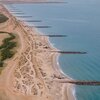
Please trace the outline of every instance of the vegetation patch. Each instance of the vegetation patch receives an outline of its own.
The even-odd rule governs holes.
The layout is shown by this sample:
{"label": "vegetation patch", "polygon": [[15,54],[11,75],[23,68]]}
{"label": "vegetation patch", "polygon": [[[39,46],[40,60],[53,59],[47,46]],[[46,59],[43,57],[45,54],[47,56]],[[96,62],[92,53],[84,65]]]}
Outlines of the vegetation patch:
{"label": "vegetation patch", "polygon": [[9,34],[10,37],[8,37],[2,40],[2,45],[0,47],[0,67],[3,67],[4,65],[4,61],[8,59],[13,57],[15,53],[13,50],[17,45],[17,42],[12,41],[15,40],[16,36],[12,33],[4,32],[0,31],[0,34]]}
{"label": "vegetation patch", "polygon": [[7,21],[8,19],[8,17],[4,16],[6,15],[0,14],[0,23],[3,23]]}

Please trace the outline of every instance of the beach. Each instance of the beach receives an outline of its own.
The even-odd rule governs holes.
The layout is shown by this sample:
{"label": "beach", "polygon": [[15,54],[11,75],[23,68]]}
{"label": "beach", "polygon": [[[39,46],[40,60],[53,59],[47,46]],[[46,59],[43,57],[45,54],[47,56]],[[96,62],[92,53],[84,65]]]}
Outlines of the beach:
{"label": "beach", "polygon": [[[50,4],[46,3],[40,4],[42,3],[34,4],[6,4],[5,6],[9,11],[14,16],[21,21],[24,21],[29,28],[29,26],[33,27],[36,26],[36,32],[42,34],[38,36],[40,36],[47,37],[45,36],[54,35],[65,35],[68,37],[51,37],[49,38],[50,42],[50,44],[57,48],[57,50],[64,51],[73,51],[88,52],[85,54],[63,54],[59,55],[59,56],[55,54],[57,67],[58,66],[60,67],[61,71],[61,72],[65,74],[65,77],[67,74],[67,79],[69,75],[73,80],[75,85],[75,81],[79,81],[82,83],[76,83],[76,84],[72,92],[74,93],[77,99],[78,100],[82,100],[80,99],[87,100],[100,100],[100,94],[99,96],[100,91],[100,87],[99,86],[95,86],[92,84],[87,84],[87,81],[91,83],[95,82],[100,81],[100,74],[99,76],[100,70],[100,62],[99,64],[100,58],[100,45],[99,47],[100,41],[100,28],[99,30],[100,22],[100,14],[99,12],[100,4],[98,0],[94,1],[88,1],[86,2],[78,0],[74,1],[75,0],[69,0],[67,4],[63,3],[59,4],[58,3],[54,3]],[[64,77],[60,77],[60,78],[56,75],[54,76],[56,76],[55,80],[59,82],[66,83],[70,82],[72,84],[69,80],[68,80],[63,81]],[[39,27],[41,26],[51,26],[49,27]],[[22,13],[17,13],[17,12],[21,12]],[[59,62],[57,65],[57,61]],[[83,83],[85,82],[86,84]]]}
{"label": "beach", "polygon": [[74,85],[63,83],[61,83],[55,80],[65,79],[70,80],[71,80],[71,78],[64,75],[61,71],[58,60],[59,58],[59,54],[55,52],[49,52],[52,51],[58,50],[50,43],[49,38],[50,37],[44,36],[39,36],[39,34],[42,34],[34,27],[35,28],[30,27],[27,25],[22,21],[17,20],[16,17],[12,16],[8,10],[2,5],[0,5],[0,13],[2,13],[9,18],[9,20],[1,25],[0,26],[0,31],[5,31],[15,33],[18,37],[18,45],[17,52],[12,59],[6,61],[7,66],[5,68],[2,72],[0,76],[0,91],[2,91],[4,92],[0,93],[1,96],[2,93],[7,96],[1,98],[7,98],[7,100],[75,100],[74,96],[72,90],[73,92]]}

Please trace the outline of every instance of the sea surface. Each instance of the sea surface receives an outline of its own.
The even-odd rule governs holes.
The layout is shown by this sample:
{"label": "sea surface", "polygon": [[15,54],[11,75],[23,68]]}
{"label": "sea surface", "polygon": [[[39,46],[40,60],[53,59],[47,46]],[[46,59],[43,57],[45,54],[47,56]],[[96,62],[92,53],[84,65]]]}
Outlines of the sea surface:
{"label": "sea surface", "polygon": [[[27,22],[28,25],[33,26],[52,26],[49,28],[39,28],[38,30],[43,33],[46,34],[52,34],[67,35],[67,37],[57,38],[50,38],[51,43],[57,48],[61,50],[68,51],[84,51],[88,53],[83,55],[75,54],[62,54],[59,59],[59,63],[63,72],[67,75],[74,79],[81,80],[95,80],[100,81],[100,0],[64,0],[68,3],[63,3],[55,4],[57,3],[52,4],[48,3],[40,4],[18,4],[6,5],[9,10],[12,11],[12,10],[16,11],[20,11],[24,13],[25,14],[14,14],[13,12],[13,15],[18,16],[33,16],[31,17],[24,18],[18,17],[18,19],[23,20],[40,20],[43,22]],[[75,91],[76,99],[79,100],[100,100],[100,86],[76,86]]]}

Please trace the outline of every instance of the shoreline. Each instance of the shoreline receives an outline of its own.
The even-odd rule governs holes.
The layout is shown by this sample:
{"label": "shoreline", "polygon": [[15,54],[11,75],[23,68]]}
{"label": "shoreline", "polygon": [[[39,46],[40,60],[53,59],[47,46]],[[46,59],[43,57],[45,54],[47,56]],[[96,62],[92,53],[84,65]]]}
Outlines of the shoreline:
{"label": "shoreline", "polygon": [[[53,61],[52,62],[53,62],[53,68],[58,74],[61,75],[62,77],[65,77],[69,79],[73,79],[63,72],[63,70],[61,68],[60,64],[59,64],[59,58],[61,54],[58,54],[58,53],[53,54]],[[72,84],[68,84],[68,86],[67,85],[65,85],[66,86],[67,94],[69,94],[67,95],[68,97],[67,96],[68,100],[76,100],[76,96],[75,96],[75,85]],[[20,20],[22,22],[22,24],[30,28],[30,29],[35,30],[35,31],[37,35],[45,35],[45,33],[39,31],[40,30],[35,27],[32,28],[28,26],[26,22]],[[50,48],[54,49],[54,50],[59,50],[56,47],[54,47],[48,36],[47,36],[45,38],[49,46],[50,46]],[[74,90],[74,93],[73,93]],[[16,16],[15,16],[16,17]],[[69,86],[69,87],[68,86]]]}
{"label": "shoreline", "polygon": [[[53,68],[57,73],[63,77],[66,77],[68,79],[74,80],[66,74],[65,74],[61,68],[61,65],[59,63],[59,59],[61,54],[57,53],[56,52],[53,56],[53,62],[52,60],[53,64]],[[69,95],[68,97],[69,99],[67,100],[77,100],[76,97],[75,93],[76,89],[75,91],[75,85],[73,84],[69,84],[69,89],[66,84],[66,88],[68,88],[67,91]],[[50,47],[51,49],[52,47],[55,51],[58,50],[60,49],[56,48],[50,40],[50,39],[47,35],[46,38],[45,36],[46,40],[48,43]],[[46,34],[40,31],[38,30],[40,29],[38,29],[34,27],[32,28],[30,28],[36,31],[37,35],[46,35]],[[28,26],[26,22],[22,21],[23,22],[27,25],[25,26]],[[73,91],[74,91],[74,92],[73,93]]]}
{"label": "shoreline", "polygon": [[[53,61],[52,61],[53,62],[53,68],[58,74],[61,75],[62,77],[66,77],[67,79],[69,79],[69,80],[73,78],[69,77],[69,76],[63,72],[63,70],[61,68],[60,64],[59,64],[59,58],[61,54],[55,53],[55,54],[53,54]],[[67,85],[65,85],[66,89],[65,91],[67,90],[67,93],[68,95],[67,95],[68,97],[67,96],[68,100],[76,100],[76,96],[75,96],[75,85],[72,84],[68,84],[68,86]],[[45,33],[39,31],[40,30],[34,27],[32,28],[28,26],[26,22],[23,21],[21,21],[23,25],[24,25],[35,31],[37,35],[45,35]],[[50,48],[54,49],[54,50],[58,50],[57,48],[53,46],[52,42],[50,41],[49,37],[47,36],[45,38],[49,46],[50,46]],[[70,86],[68,87],[68,86]],[[74,92],[73,92],[74,91]]]}
{"label": "shoreline", "polygon": [[[57,73],[59,73],[62,77],[67,77],[67,79],[73,79],[66,74],[65,74],[61,68],[61,65],[59,64],[59,59],[61,54],[55,54],[53,59],[53,67],[55,71],[57,71]],[[75,93],[73,93],[73,90],[75,92],[75,85],[72,84],[69,84],[69,87],[66,85],[66,88],[67,88],[67,94],[69,94],[69,95],[67,95],[68,96],[68,100],[76,100],[76,96],[75,96]],[[51,43],[52,44],[52,43]],[[66,83],[65,83],[66,84]]]}
{"label": "shoreline", "polygon": [[[54,72],[58,74],[56,75],[61,75],[61,77],[66,77],[68,79],[72,79],[67,75],[63,73],[65,72],[63,72],[59,63],[59,58],[60,54],[55,53],[51,54],[53,55],[52,62],[52,67]],[[73,94],[73,89],[75,88],[74,85],[70,84],[64,84],[63,87],[64,87],[63,90],[63,95],[65,96],[64,99],[66,97],[65,92],[66,90],[67,92],[67,99],[70,100],[75,100],[75,98]],[[32,32],[33,32],[37,35],[42,34],[46,34],[41,32],[36,28],[34,27],[35,28],[31,28],[23,21],[19,22],[21,21],[18,21],[17,19],[16,17],[17,16],[13,16],[6,7],[4,4],[4,8],[8,11],[8,15],[15,19],[16,19],[16,22],[17,20],[18,22],[21,26],[22,25],[24,30],[25,30],[25,26],[26,26],[30,29],[28,30],[32,30]],[[45,37],[46,44],[47,43],[50,47],[52,49],[57,50],[57,48],[53,46],[53,45],[50,40],[49,37]]]}
{"label": "shoreline", "polygon": [[[61,54],[57,53],[53,54],[53,62],[52,60],[53,64],[53,68],[57,73],[63,77],[65,77],[70,80],[71,79],[72,80],[71,76],[70,78],[67,74],[65,74],[61,68],[61,65],[59,63],[59,59]],[[67,91],[68,96],[67,94],[68,97],[67,96],[68,99],[69,100],[76,100],[75,91],[75,85],[73,84],[69,84],[69,87],[66,85],[65,84]],[[60,50],[58,49],[54,46],[53,46],[52,42],[51,42],[49,37],[48,36],[44,37],[46,38],[46,40],[48,43],[50,47],[51,48],[53,48],[56,52],[56,50]],[[30,28],[36,31],[37,35],[47,35],[45,33],[38,31],[40,30],[34,27],[32,28]],[[23,21],[22,22],[28,27],[27,23]],[[73,91],[74,91],[74,92],[73,93]]]}

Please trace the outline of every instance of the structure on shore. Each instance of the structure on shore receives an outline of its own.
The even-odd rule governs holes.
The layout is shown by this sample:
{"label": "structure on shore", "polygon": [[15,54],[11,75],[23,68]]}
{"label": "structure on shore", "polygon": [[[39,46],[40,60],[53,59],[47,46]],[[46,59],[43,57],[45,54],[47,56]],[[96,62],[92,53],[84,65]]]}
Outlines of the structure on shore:
{"label": "structure on shore", "polygon": [[42,28],[51,28],[51,26],[32,26],[30,27]]}
{"label": "structure on shore", "polygon": [[51,52],[55,52],[63,54],[87,54],[87,52],[74,51],[61,51],[57,50],[59,51],[49,51]]}
{"label": "structure on shore", "polygon": [[26,13],[20,12],[12,12],[12,14],[24,14]]}
{"label": "structure on shore", "polygon": [[51,35],[34,35],[37,36],[43,36],[54,37],[67,37],[67,35],[53,35],[49,34]]}
{"label": "structure on shore", "polygon": [[[82,85],[87,86],[85,85],[94,86],[100,86],[100,81],[91,81],[81,80],[67,79],[65,78],[67,77],[65,77],[54,75],[54,81],[56,81],[60,83],[66,83],[78,85]],[[57,80],[55,80],[56,77]]]}
{"label": "structure on shore", "polygon": [[22,21],[31,22],[42,22],[42,20],[24,20]]}
{"label": "structure on shore", "polygon": [[38,1],[34,0],[1,0],[0,2],[5,4],[9,4],[22,3],[32,3],[37,4],[38,3],[39,4],[44,3],[48,4],[49,2],[49,4],[56,3],[56,4],[63,3],[65,4],[69,2],[59,1],[50,1],[42,0]]}
{"label": "structure on shore", "polygon": [[25,18],[29,18],[33,16],[15,16],[18,17]]}
{"label": "structure on shore", "polygon": [[100,86],[100,81],[83,81],[71,80],[66,81],[65,79],[65,81],[61,81],[61,83],[68,83],[78,85],[85,85],[96,86]]}
{"label": "structure on shore", "polygon": [[19,10],[13,10],[15,9],[9,11],[13,13],[18,12],[23,12]]}

